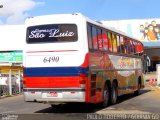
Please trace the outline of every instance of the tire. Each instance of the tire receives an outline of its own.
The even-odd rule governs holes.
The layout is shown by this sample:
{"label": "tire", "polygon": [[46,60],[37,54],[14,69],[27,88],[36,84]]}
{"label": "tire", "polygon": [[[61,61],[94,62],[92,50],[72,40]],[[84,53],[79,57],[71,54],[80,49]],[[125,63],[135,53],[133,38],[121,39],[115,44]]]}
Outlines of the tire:
{"label": "tire", "polygon": [[111,104],[116,104],[117,102],[118,95],[117,86],[115,83],[116,82],[113,82],[111,91],[111,95],[110,100]]}
{"label": "tire", "polygon": [[109,104],[110,93],[108,85],[105,85],[103,93],[103,97],[104,101],[102,103],[102,107],[107,107]]}
{"label": "tire", "polygon": [[51,104],[52,109],[53,108],[57,108],[63,105],[61,104]]}
{"label": "tire", "polygon": [[140,93],[141,84],[138,82],[138,88],[134,93],[135,96],[138,96]]}

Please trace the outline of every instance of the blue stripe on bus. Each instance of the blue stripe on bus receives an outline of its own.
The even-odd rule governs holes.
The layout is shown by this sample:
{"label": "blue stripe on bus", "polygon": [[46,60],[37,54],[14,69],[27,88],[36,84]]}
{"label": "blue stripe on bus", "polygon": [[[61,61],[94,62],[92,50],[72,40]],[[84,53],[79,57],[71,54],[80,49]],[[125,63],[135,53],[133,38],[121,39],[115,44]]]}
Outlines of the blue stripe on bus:
{"label": "blue stripe on bus", "polygon": [[87,76],[88,74],[88,68],[74,67],[37,67],[27,68],[28,67],[24,68],[24,75],[32,77],[41,76],[45,77],[46,76],[77,76],[81,74],[82,73],[86,74]]}

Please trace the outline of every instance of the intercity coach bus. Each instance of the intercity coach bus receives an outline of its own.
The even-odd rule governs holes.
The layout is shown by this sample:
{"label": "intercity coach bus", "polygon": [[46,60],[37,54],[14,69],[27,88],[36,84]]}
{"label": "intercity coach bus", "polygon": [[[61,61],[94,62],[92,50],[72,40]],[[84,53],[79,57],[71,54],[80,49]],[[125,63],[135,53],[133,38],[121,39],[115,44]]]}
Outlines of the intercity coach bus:
{"label": "intercity coach bus", "polygon": [[27,19],[25,23],[26,27],[26,44],[24,52],[24,59],[23,63],[24,69],[24,91],[25,101],[32,101],[46,103],[53,105],[56,104],[76,102],[100,104],[105,107],[109,104],[116,104],[118,96],[130,93],[138,94],[140,89],[144,87],[144,83],[142,74],[143,72],[143,44],[139,41],[119,31],[112,28],[105,27],[102,23],[94,21],[86,17],[79,13],[75,14],[62,14],[39,16]]}

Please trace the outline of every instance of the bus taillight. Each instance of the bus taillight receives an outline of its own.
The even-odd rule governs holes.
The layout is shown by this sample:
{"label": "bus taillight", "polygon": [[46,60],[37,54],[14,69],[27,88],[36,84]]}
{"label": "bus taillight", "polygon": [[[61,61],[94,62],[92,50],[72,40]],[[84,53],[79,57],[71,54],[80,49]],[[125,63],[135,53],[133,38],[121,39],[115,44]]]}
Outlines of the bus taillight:
{"label": "bus taillight", "polygon": [[81,88],[85,88],[86,84],[86,75],[82,73],[80,75],[80,79],[79,80],[80,86]]}

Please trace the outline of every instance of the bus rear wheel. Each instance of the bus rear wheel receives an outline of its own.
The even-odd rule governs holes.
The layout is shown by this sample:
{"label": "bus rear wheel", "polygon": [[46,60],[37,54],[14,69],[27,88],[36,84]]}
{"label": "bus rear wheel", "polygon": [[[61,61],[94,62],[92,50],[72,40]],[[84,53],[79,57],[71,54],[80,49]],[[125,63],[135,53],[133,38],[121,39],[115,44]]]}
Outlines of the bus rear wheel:
{"label": "bus rear wheel", "polygon": [[118,95],[117,86],[115,82],[112,84],[111,92],[111,96],[110,100],[111,104],[116,104],[117,102]]}

